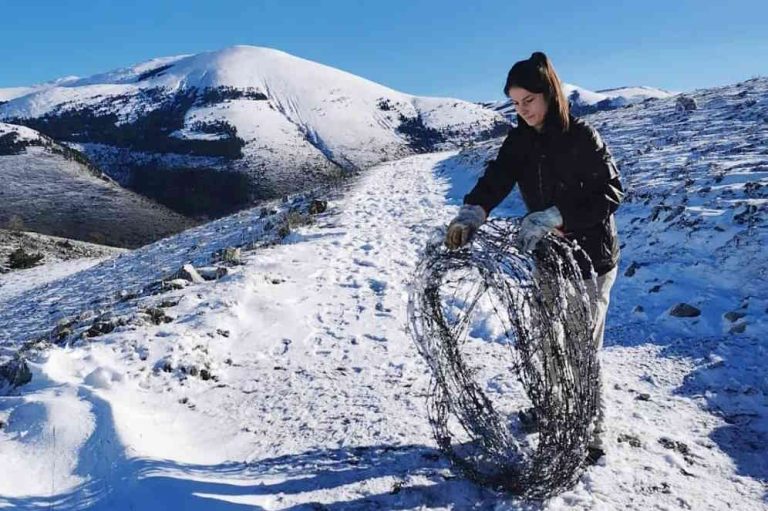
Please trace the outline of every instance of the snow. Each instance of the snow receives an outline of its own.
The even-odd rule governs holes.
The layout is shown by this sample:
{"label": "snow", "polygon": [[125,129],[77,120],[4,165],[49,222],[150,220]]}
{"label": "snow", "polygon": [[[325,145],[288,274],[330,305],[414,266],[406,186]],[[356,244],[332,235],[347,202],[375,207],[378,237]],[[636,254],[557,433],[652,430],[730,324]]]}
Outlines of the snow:
{"label": "snow", "polygon": [[[582,108],[598,107],[598,103],[604,104],[603,109],[613,109],[642,102],[649,99],[662,99],[671,97],[677,94],[657,88],[644,86],[623,87],[594,91],[566,82],[562,84],[564,93],[576,111]],[[482,104],[511,120],[516,120],[516,111],[510,100],[484,103]]]}
{"label": "snow", "polygon": [[575,91],[579,96],[579,102],[583,104],[592,105],[608,98],[610,96],[596,92],[568,83],[563,83],[563,91],[566,97],[570,97]]}
{"label": "snow", "polygon": [[[247,142],[260,143],[260,139],[251,137],[265,134],[268,141],[289,130],[301,135],[301,145],[308,145],[306,139],[329,155],[332,162],[341,162],[352,168],[363,168],[387,158],[406,156],[407,141],[394,129],[400,125],[400,115],[414,119],[421,113],[427,118],[429,127],[469,135],[503,122],[500,116],[478,105],[456,99],[422,98],[399,92],[346,72],[269,48],[249,46],[234,46],[225,49],[193,55],[165,57],[103,74],[67,82],[63,86],[42,88],[0,106],[0,119],[37,118],[61,109],[98,108],[99,115],[114,111],[122,123],[132,122],[138,115],[158,108],[160,104],[142,102],[141,91],[161,89],[168,94],[182,90],[228,87],[265,93],[271,113],[264,107],[249,108],[253,100],[221,103],[207,109],[206,117],[237,119],[238,134]],[[385,112],[378,106],[381,100],[389,100],[396,108]],[[144,73],[167,67],[163,70],[143,79]],[[188,136],[189,129],[176,135]],[[102,105],[111,98],[108,108]]]}
{"label": "snow", "polygon": [[59,86],[65,86],[78,80],[79,78],[75,76],[67,76],[55,80],[36,85],[24,87],[16,87],[0,88],[0,102],[9,101],[43,89]]}
{"label": "snow", "polygon": [[636,99],[643,100],[649,98],[667,98],[677,94],[676,93],[657,88],[645,86],[635,86],[631,87],[623,87],[607,89],[602,89],[596,92],[611,97],[622,97],[628,99]]}
{"label": "snow", "polygon": [[237,129],[238,136],[247,141],[243,151],[250,167],[270,166],[275,173],[282,169],[293,169],[296,165],[295,151],[300,151],[310,167],[316,170],[325,167],[328,162],[322,152],[308,141],[305,133],[268,102],[244,100],[231,100],[225,110],[218,106],[192,108],[188,111],[185,121],[186,126],[199,122],[210,122],[220,119],[225,120]]}
{"label": "snow", "polygon": [[26,95],[34,89],[30,87],[10,87],[0,89],[0,101],[8,101],[12,99]]}
{"label": "snow", "polygon": [[41,141],[42,139],[41,135],[37,132],[27,127],[0,122],[0,136],[8,135],[10,133],[15,133],[16,137],[16,142],[32,142]]}
{"label": "snow", "polygon": [[26,291],[36,288],[45,284],[79,272],[101,262],[106,258],[82,258],[69,261],[59,261],[46,264],[42,266],[16,271],[8,274],[0,274],[0,302],[6,302]]}
{"label": "snow", "polygon": [[[349,73],[274,49],[251,46],[236,46],[199,54],[164,57],[89,77],[49,83],[0,105],[0,120],[39,127],[81,150],[98,168],[125,187],[145,163],[167,170],[195,168],[241,173],[249,181],[254,199],[274,198],[324,183],[338,176],[419,152],[457,148],[476,139],[488,138],[509,124],[501,115],[479,105],[457,99],[420,97],[400,92]],[[162,130],[151,142],[135,135],[137,126],[144,121],[167,128],[168,140]],[[114,115],[117,134],[99,129],[98,122],[110,121]],[[90,127],[77,131],[64,117],[71,115]],[[219,155],[225,145],[224,156],[212,157],[204,154]],[[226,144],[205,144],[220,139]]]}
{"label": "snow", "polygon": [[[766,184],[766,109],[739,106],[768,95],[767,80],[696,92],[700,110],[686,114],[676,112],[673,98],[590,116],[619,160],[629,197],[617,214],[624,251],[609,313],[603,361],[607,407],[607,457],[586,470],[574,488],[543,503],[525,502],[472,484],[454,471],[436,450],[425,408],[429,371],[404,330],[409,281],[427,240],[441,231],[502,140],[489,141],[463,150],[414,156],[374,166],[328,199],[329,210],[294,230],[280,244],[258,242],[270,234],[264,224],[287,212],[288,204],[274,203],[274,215],[251,209],[196,228],[14,296],[13,304],[0,300],[0,344],[8,355],[24,341],[49,331],[56,321],[96,309],[126,316],[149,304],[167,300],[168,323],[129,323],[103,335],[29,356],[33,381],[0,400],[0,461],[14,469],[0,478],[0,505],[15,509],[246,509],[633,509],[760,510],[768,505],[766,442],[768,435],[768,351],[766,347],[765,214],[747,206],[762,203],[761,186]],[[220,280],[196,283],[158,295],[119,302],[120,291],[136,291],[187,264],[206,265],[216,249],[243,244],[245,262]],[[666,312],[680,300],[701,307],[700,318],[673,318]],[[509,377],[503,360],[482,360],[491,385]],[[519,215],[523,208],[515,192],[493,213]],[[728,311],[744,312],[745,332],[726,331]],[[633,276],[626,275],[631,263],[639,263]],[[477,335],[493,335],[490,329],[477,328]]]}

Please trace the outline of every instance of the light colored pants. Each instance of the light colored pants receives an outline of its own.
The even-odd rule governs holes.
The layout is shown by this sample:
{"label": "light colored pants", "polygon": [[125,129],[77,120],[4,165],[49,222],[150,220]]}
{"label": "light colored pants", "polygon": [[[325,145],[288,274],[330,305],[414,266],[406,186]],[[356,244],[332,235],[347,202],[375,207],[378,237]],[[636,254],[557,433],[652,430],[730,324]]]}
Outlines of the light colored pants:
{"label": "light colored pants", "polygon": [[[610,292],[617,276],[618,266],[596,279],[596,286],[587,285],[593,322],[593,327],[592,339],[598,356],[598,367],[600,366],[599,353],[603,345],[607,311],[610,301]],[[592,439],[590,445],[596,447],[602,447],[603,422],[605,414],[605,406],[603,394],[603,382],[602,371],[598,370],[598,391],[595,420],[592,427]],[[539,356],[552,359],[555,348],[552,344],[558,345],[557,349],[562,353],[567,352],[565,348],[566,339],[562,324],[558,323],[553,326],[558,330],[552,335],[544,335],[542,330],[539,339],[541,343]],[[544,298],[550,307],[557,307],[558,294],[553,288],[553,283],[543,279],[540,273],[534,271],[534,277],[537,281]],[[544,377],[556,398],[563,399],[559,373],[547,370],[552,365],[542,364],[544,368]]]}
{"label": "light colored pants", "polygon": [[[618,270],[618,265],[609,272],[597,278],[597,282],[596,289],[588,288],[594,325],[593,335],[593,339],[598,355],[598,364],[599,362],[599,352],[602,348],[604,339],[605,325],[607,311],[610,301],[610,291],[616,279]],[[593,432],[593,436],[591,444],[596,447],[602,447],[602,441],[601,436],[604,430],[603,425],[605,413],[605,408],[603,382],[602,370],[599,370],[599,384],[596,415]]]}
{"label": "light colored pants", "polygon": [[607,273],[597,278],[597,285],[595,290],[588,286],[588,291],[590,296],[591,310],[595,325],[593,334],[593,338],[597,352],[602,348],[604,339],[605,323],[608,308],[610,301],[610,292],[617,276],[618,266]]}

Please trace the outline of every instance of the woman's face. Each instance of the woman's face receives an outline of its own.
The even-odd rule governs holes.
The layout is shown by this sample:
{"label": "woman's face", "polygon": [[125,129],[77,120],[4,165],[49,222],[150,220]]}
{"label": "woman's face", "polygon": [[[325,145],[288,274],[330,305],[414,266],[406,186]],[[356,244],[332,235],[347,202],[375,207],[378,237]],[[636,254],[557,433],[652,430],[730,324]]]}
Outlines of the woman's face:
{"label": "woman's face", "polygon": [[508,95],[511,99],[513,104],[520,115],[528,125],[539,131],[543,128],[548,109],[548,104],[543,93],[533,93],[523,88],[515,87],[511,87],[508,91]]}

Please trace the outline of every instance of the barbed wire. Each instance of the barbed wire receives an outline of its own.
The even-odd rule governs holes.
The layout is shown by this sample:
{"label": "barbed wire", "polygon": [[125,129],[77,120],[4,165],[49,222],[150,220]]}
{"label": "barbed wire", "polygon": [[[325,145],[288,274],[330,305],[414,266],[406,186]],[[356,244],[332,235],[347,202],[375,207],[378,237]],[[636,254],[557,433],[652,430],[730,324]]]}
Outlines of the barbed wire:
{"label": "barbed wire", "polygon": [[[592,337],[592,318],[588,290],[594,291],[595,279],[583,279],[577,260],[586,256],[578,246],[561,237],[548,235],[529,256],[515,247],[520,225],[517,221],[495,219],[485,223],[466,248],[452,252],[443,247],[441,234],[429,242],[412,284],[408,308],[408,331],[433,373],[427,402],[429,418],[437,444],[471,480],[530,498],[545,498],[574,485],[584,466],[591,425],[596,411],[599,388],[599,367]],[[505,387],[505,393],[494,389],[494,400],[487,397],[489,365],[497,368],[491,384]],[[523,421],[522,417],[533,417],[533,422]]]}

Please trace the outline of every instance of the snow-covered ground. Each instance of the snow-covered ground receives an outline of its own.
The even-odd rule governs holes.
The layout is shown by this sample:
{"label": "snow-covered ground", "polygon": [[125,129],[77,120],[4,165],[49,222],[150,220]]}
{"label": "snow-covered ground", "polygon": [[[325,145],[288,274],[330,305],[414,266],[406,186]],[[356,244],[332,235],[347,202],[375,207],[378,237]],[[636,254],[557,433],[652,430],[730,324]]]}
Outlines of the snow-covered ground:
{"label": "snow-covered ground", "polygon": [[[766,83],[758,81],[697,93],[702,111],[679,117],[673,100],[593,117],[623,167],[629,198],[618,214],[624,249],[603,351],[607,404],[607,456],[587,470],[574,488],[544,503],[524,502],[472,484],[453,471],[435,449],[424,405],[430,374],[404,330],[408,284],[425,243],[452,215],[500,140],[464,151],[415,156],[370,168],[344,192],[329,196],[329,209],[310,224],[296,227],[282,242],[244,251],[243,262],[222,278],[156,294],[126,298],[189,262],[204,266],[216,249],[237,244],[250,246],[268,232],[264,225],[274,216],[253,209],[199,227],[0,302],[0,345],[9,353],[28,337],[49,331],[57,321],[93,309],[127,315],[152,306],[164,309],[168,322],[133,321],[85,341],[29,353],[32,381],[0,399],[0,505],[12,509],[552,509],[633,509],[756,510],[768,508],[768,393],[764,273],[765,221],[759,212],[728,202],[727,194],[709,194],[717,184],[729,185],[738,201],[763,207],[759,193],[768,178],[764,175],[766,125],[749,115],[765,115]],[[693,158],[683,178],[673,167],[687,152],[685,138],[701,141],[715,121],[732,115],[731,110],[747,117],[733,117],[719,136],[734,143]],[[681,300],[701,308],[697,318],[671,317],[669,309]],[[495,213],[503,215],[521,213],[520,199],[514,193]],[[718,183],[707,184],[708,158],[720,160]],[[643,145],[676,133],[681,137],[664,147]],[[489,372],[504,376],[503,361],[488,359]],[[711,188],[679,189],[686,177]],[[743,312],[733,330],[724,312]],[[741,147],[738,162],[725,158],[732,147]],[[727,250],[735,236],[742,250]],[[685,208],[665,222],[678,204]],[[754,99],[752,110],[738,106]]]}

